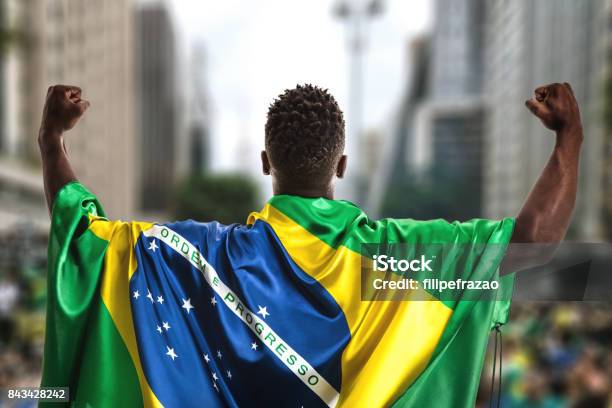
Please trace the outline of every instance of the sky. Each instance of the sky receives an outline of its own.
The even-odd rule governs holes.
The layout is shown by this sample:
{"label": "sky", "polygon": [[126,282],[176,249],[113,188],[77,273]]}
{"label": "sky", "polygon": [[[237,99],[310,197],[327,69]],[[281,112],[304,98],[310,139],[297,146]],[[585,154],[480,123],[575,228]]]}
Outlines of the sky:
{"label": "sky", "polygon": [[[329,89],[346,112],[348,107],[349,64],[348,51],[348,31],[345,23],[333,15],[335,0],[300,1],[276,0],[246,1],[175,0],[171,3],[186,50],[194,43],[204,47],[207,58],[205,74],[211,111],[212,170],[258,170],[259,151],[263,148],[263,133],[267,109],[272,100],[286,88],[294,87],[298,83],[312,83]],[[363,129],[382,127],[392,116],[404,91],[409,68],[407,49],[410,39],[424,32],[431,26],[431,1],[387,0],[384,4],[384,12],[367,25],[367,45],[364,60],[364,102]]]}

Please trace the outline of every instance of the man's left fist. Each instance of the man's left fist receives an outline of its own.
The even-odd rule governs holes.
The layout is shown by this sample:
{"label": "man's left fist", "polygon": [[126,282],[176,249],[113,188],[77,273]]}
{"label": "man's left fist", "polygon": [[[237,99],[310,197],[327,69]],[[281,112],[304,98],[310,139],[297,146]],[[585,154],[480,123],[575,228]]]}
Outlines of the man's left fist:
{"label": "man's left fist", "polygon": [[543,86],[535,88],[535,96],[525,102],[528,109],[536,116],[537,116],[548,129],[558,132],[569,129],[578,130],[582,128],[579,108],[572,89],[569,83],[555,83]]}
{"label": "man's left fist", "polygon": [[49,87],[44,107],[41,128],[41,133],[48,132],[59,134],[72,128],[90,105],[88,101],[81,99],[81,88],[74,86],[57,85]]}

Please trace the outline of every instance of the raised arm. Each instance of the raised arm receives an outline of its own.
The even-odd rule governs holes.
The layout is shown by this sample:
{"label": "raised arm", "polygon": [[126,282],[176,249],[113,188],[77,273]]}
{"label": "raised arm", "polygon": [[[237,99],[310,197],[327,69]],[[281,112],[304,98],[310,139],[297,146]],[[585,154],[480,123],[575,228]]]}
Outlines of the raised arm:
{"label": "raised arm", "polygon": [[548,161],[518,215],[512,240],[515,243],[557,243],[563,240],[569,226],[576,198],[580,148],[583,140],[583,133],[579,109],[572,90],[568,83],[561,84],[557,83],[537,88],[534,97],[526,101],[526,105],[533,114],[538,117],[545,126],[556,133],[556,144]]}
{"label": "raised arm", "polygon": [[43,111],[41,126],[39,131],[38,140],[42,161],[45,195],[50,214],[53,206],[53,201],[58,191],[66,184],[77,179],[68,158],[63,139],[64,132],[69,130],[73,127],[89,106],[89,102],[81,99],[81,89],[74,86],[56,85],[49,87]]}

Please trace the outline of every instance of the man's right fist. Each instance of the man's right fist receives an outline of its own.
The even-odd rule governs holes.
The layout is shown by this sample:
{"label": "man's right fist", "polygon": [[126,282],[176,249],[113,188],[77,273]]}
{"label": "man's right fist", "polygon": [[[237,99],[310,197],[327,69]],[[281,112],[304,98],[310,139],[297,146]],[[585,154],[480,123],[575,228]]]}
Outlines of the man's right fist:
{"label": "man's right fist", "polygon": [[581,130],[581,120],[578,105],[573,93],[571,86],[567,82],[562,84],[555,83],[539,87],[534,91],[535,96],[525,102],[526,106],[534,115],[538,117],[545,126],[549,129],[558,132],[565,130]]}
{"label": "man's right fist", "polygon": [[74,86],[59,85],[49,86],[43,111],[41,127],[41,133],[48,132],[59,134],[72,128],[90,105],[88,101],[81,99],[81,88]]}

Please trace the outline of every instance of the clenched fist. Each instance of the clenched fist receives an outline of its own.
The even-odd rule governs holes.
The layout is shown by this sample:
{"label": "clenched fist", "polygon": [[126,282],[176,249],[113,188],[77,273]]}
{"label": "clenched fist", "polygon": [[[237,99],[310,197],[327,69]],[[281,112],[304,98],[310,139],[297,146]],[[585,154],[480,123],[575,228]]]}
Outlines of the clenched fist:
{"label": "clenched fist", "polygon": [[555,83],[543,86],[535,88],[535,96],[525,102],[528,109],[549,129],[558,133],[568,130],[581,132],[582,128],[579,109],[571,86],[567,83]]}
{"label": "clenched fist", "polygon": [[81,88],[74,86],[57,85],[49,87],[44,107],[40,132],[39,137],[54,137],[61,134],[65,131],[70,130],[89,107],[89,102],[85,100],[81,99]]}

